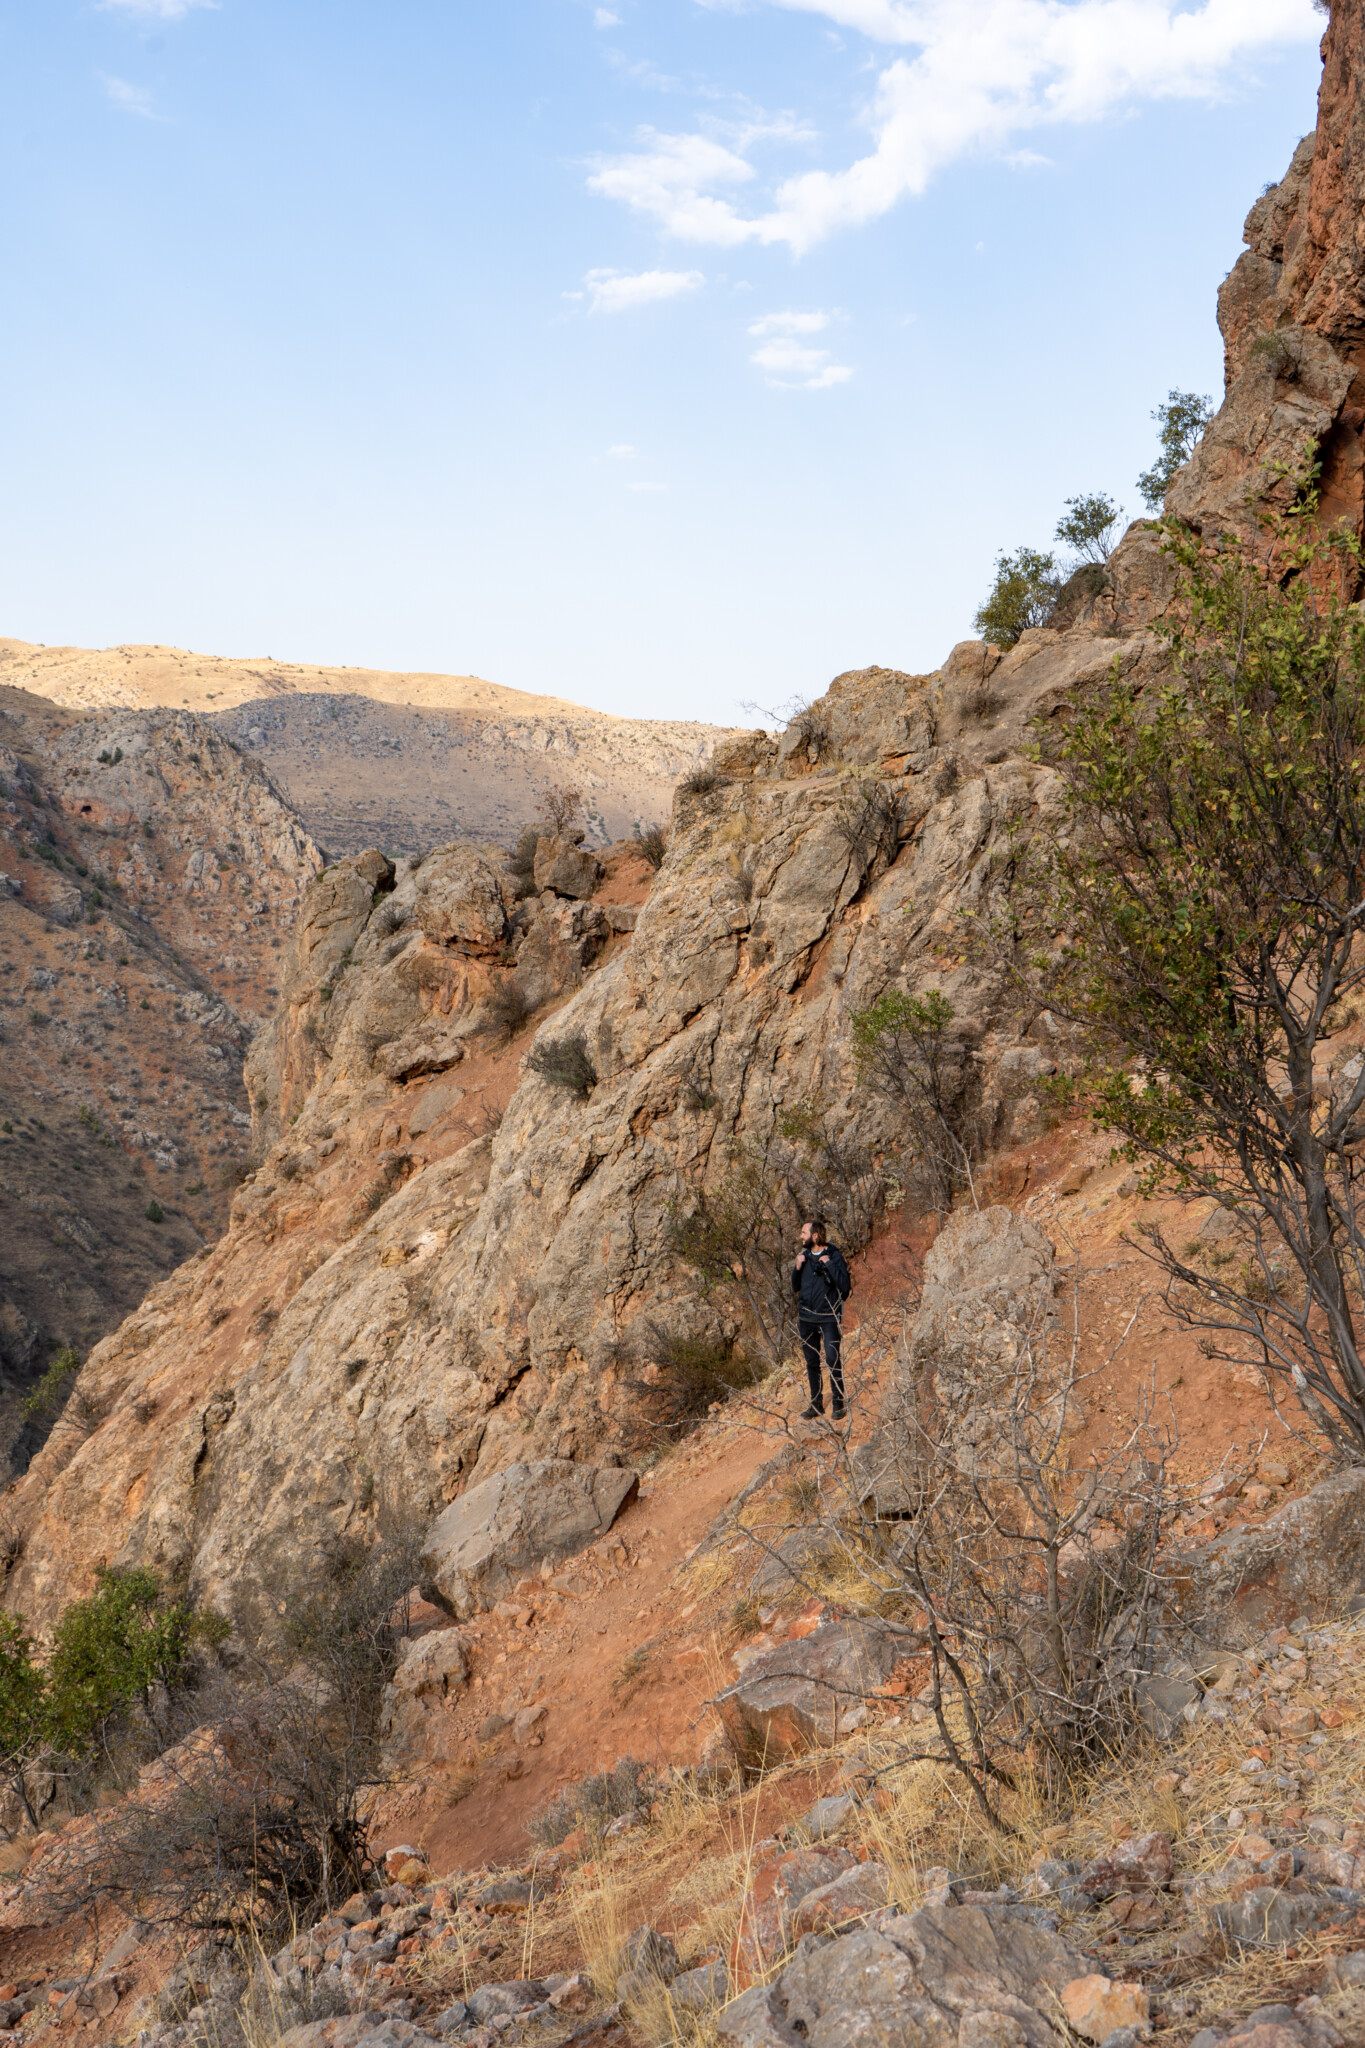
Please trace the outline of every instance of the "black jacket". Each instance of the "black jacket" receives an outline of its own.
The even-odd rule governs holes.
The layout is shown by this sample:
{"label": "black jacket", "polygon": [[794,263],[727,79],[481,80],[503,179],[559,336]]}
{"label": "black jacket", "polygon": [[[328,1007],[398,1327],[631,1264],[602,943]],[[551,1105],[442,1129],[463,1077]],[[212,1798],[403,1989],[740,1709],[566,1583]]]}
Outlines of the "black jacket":
{"label": "black jacket", "polygon": [[829,1315],[838,1314],[851,1290],[851,1279],[844,1257],[837,1247],[829,1244],[820,1256],[807,1252],[803,1263],[792,1270],[792,1288],[799,1296],[799,1309],[806,1314]]}

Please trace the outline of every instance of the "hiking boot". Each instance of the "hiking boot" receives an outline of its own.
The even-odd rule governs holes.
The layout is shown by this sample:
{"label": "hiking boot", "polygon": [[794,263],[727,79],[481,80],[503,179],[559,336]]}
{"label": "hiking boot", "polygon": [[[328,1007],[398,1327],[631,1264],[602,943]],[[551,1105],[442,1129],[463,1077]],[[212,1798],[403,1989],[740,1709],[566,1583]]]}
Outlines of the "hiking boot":
{"label": "hiking boot", "polygon": [[805,1420],[819,1419],[824,1415],[823,1407],[812,1402],[798,1419]]}
{"label": "hiking boot", "polygon": [[837,1402],[831,1408],[831,1419],[836,1422],[845,1419],[848,1412],[845,1404]]}

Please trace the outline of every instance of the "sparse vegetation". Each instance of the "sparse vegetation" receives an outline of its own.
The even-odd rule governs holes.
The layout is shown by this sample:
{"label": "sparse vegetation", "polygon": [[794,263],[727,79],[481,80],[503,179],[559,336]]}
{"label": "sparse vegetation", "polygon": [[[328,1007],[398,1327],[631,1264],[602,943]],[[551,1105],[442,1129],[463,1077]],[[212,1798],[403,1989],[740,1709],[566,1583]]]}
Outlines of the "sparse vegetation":
{"label": "sparse vegetation", "polygon": [[691,770],[679,783],[679,790],[686,795],[698,796],[708,794],[717,787],[720,779],[715,770],[708,765],[704,764]]}
{"label": "sparse vegetation", "polygon": [[890,785],[873,778],[855,780],[842,793],[834,806],[833,817],[835,828],[853,856],[865,867],[894,860],[899,844],[903,815],[901,795]]}
{"label": "sparse vegetation", "polygon": [[1213,406],[1207,396],[1171,389],[1166,401],[1155,408],[1151,417],[1158,423],[1160,452],[1154,466],[1139,477],[1138,487],[1149,510],[1159,512],[1175,472],[1189,460],[1205,429],[1213,417]]}
{"label": "sparse vegetation", "polygon": [[583,791],[576,785],[553,782],[547,786],[538,807],[550,833],[560,835],[575,827],[584,812]]}
{"label": "sparse vegetation", "polygon": [[78,1352],[67,1346],[57,1351],[49,1361],[42,1375],[21,1404],[20,1413],[25,1420],[36,1420],[59,1413],[69,1396],[84,1363]]}
{"label": "sparse vegetation", "polygon": [[562,1792],[525,1822],[529,1834],[547,1847],[558,1846],[573,1829],[581,1826],[590,1838],[600,1838],[612,1820],[649,1806],[658,1793],[658,1782],[651,1766],[637,1757],[620,1758],[610,1771],[592,1774]]}
{"label": "sparse vegetation", "polygon": [[156,1199],[152,1198],[148,1202],[144,1211],[145,1218],[154,1223],[160,1223],[164,1221],[165,1213],[162,1207]]}
{"label": "sparse vegetation", "polygon": [[661,869],[667,850],[667,832],[662,824],[654,823],[637,830],[633,842],[641,856],[654,871]]}
{"label": "sparse vegetation", "polygon": [[852,1017],[855,1059],[860,1081],[899,1101],[905,1111],[915,1166],[930,1204],[938,1209],[948,1207],[956,1190],[969,1183],[976,1147],[968,1113],[968,1077],[963,1044],[950,1033],[954,1010],[938,990],[929,990],[923,997],[892,989]]}
{"label": "sparse vegetation", "polygon": [[580,1030],[559,1037],[541,1040],[526,1054],[526,1064],[544,1080],[586,1100],[599,1080],[596,1068],[589,1051],[585,1034]]}
{"label": "sparse vegetation", "polygon": [[514,973],[504,973],[497,978],[485,1001],[484,1011],[490,1027],[510,1038],[519,1030],[531,1013],[531,1006],[523,986]]}

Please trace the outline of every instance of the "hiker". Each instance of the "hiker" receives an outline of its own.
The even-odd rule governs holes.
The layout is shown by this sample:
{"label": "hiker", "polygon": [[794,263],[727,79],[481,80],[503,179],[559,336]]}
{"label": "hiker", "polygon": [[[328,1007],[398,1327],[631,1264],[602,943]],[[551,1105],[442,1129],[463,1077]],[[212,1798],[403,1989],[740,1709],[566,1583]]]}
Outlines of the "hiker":
{"label": "hiker", "polygon": [[841,1357],[842,1312],[852,1284],[846,1261],[839,1249],[829,1243],[824,1219],[817,1217],[802,1225],[802,1248],[792,1271],[792,1287],[798,1298],[798,1329],[805,1356],[811,1402],[800,1419],[814,1419],[824,1414],[821,1356],[822,1343],[831,1386],[833,1421],[842,1420],[847,1412]]}

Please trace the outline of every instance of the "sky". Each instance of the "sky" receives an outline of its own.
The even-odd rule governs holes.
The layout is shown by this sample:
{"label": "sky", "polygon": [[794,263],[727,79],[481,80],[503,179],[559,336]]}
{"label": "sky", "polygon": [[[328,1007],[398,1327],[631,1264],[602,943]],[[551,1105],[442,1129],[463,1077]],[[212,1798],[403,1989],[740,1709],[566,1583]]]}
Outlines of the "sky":
{"label": "sky", "polygon": [[0,0],[7,117],[0,135],[0,635],[53,644],[172,643],[206,653],[463,673],[628,715],[752,722],[871,662],[926,673],[967,635],[1001,549],[1048,545],[1067,496],[1103,490],[1139,517],[1136,478],[1156,454],[1152,410],[1172,387],[1222,394],[1215,289],[1238,254],[1244,214],[1314,122],[1323,15],[1305,0],[422,0]]}

